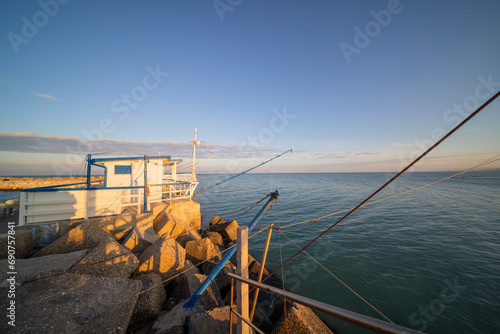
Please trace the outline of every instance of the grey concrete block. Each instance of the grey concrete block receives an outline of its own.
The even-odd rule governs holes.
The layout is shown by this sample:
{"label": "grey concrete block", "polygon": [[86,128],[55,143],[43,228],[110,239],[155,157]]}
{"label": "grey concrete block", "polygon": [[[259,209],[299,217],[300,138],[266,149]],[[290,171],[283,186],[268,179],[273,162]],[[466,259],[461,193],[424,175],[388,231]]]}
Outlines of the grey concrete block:
{"label": "grey concrete block", "polygon": [[332,332],[310,308],[296,303],[290,303],[287,308],[286,317],[286,322],[285,319],[285,312],[281,317],[275,326],[272,333],[275,334],[287,333],[308,334],[316,334],[320,333],[325,334],[333,334]]}
{"label": "grey concrete block", "polygon": [[72,229],[62,236],[44,248],[33,256],[36,257],[54,254],[59,254],[68,253],[80,250],[93,248],[111,236],[107,231],[103,230],[98,220],[90,219]]}
{"label": "grey concrete block", "polygon": [[134,331],[143,327],[157,317],[161,310],[161,308],[166,299],[166,293],[160,276],[153,272],[142,274],[133,279],[140,280],[143,284],[142,289],[136,304],[129,327],[129,331]]}
{"label": "grey concrete block", "polygon": [[[15,263],[16,273],[17,271],[16,281],[21,284],[28,281],[47,277],[64,273],[69,270],[88,253],[88,249],[65,254],[54,254],[41,257],[25,259],[17,259]],[[3,283],[8,278],[7,271],[0,271],[0,279]],[[0,261],[0,268],[8,268],[7,259]]]}
{"label": "grey concrete block", "polygon": [[190,260],[193,264],[197,265],[206,260],[214,259],[219,260],[221,259],[221,255],[219,250],[214,245],[210,240],[205,238],[187,242],[185,247],[186,253],[186,258]]}
{"label": "grey concrete block", "polygon": [[186,253],[183,247],[176,242],[175,240],[167,238],[160,238],[141,254],[139,258],[140,264],[137,270],[137,273],[157,272],[163,280],[167,280],[182,270],[185,264],[185,259]]}
{"label": "grey concrete block", "polygon": [[[0,321],[0,332],[6,333],[126,333],[129,322],[137,299],[137,295],[141,289],[142,285],[140,281],[118,278],[87,276],[72,274],[66,274],[29,282],[19,287],[16,294],[16,318],[15,327],[9,326],[7,321]],[[3,310],[7,305],[2,305]]]}
{"label": "grey concrete block", "polygon": [[137,257],[116,241],[110,237],[105,240],[93,249],[72,268],[72,272],[82,274],[98,276],[115,277],[120,277],[127,278],[135,271],[139,264]]}

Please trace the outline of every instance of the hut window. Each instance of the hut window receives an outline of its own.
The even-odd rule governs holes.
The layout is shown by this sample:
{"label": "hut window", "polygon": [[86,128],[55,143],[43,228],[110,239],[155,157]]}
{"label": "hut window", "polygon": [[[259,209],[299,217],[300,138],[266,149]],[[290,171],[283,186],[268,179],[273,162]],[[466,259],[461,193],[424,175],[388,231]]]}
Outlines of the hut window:
{"label": "hut window", "polygon": [[131,174],[131,166],[129,165],[115,165],[115,174]]}

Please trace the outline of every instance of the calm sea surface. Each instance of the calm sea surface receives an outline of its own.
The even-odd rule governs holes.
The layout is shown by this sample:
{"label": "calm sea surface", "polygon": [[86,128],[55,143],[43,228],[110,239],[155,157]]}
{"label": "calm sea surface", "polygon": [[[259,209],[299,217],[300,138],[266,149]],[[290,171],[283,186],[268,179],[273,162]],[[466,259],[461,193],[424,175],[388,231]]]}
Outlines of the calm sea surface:
{"label": "calm sea surface", "polygon": [[[308,249],[308,253],[396,324],[431,333],[500,333],[500,179],[452,179],[360,209]],[[258,200],[271,190],[280,190],[278,204],[268,211],[257,227],[272,223],[284,226],[353,207],[388,180],[394,174],[376,173],[337,173],[329,174],[248,174],[235,179],[228,185],[221,185],[195,198],[202,204],[202,219],[205,224],[215,215],[223,216]],[[299,294],[360,313],[380,318],[382,317],[322,268],[302,253],[284,268],[284,279],[288,289]],[[321,220],[283,228],[282,232],[300,246],[305,245],[343,216],[336,215]],[[453,173],[413,173],[405,175],[376,198],[381,198],[438,180]],[[268,265],[272,270],[280,265],[280,243],[284,262],[299,250],[284,236],[274,230],[268,257]],[[327,323],[339,333],[366,333],[356,327],[325,316]],[[267,231],[250,239],[250,252],[260,259]],[[249,213],[237,218],[240,225],[248,224],[264,203],[264,201]],[[493,174],[486,172],[475,172],[469,176],[487,176]],[[219,180],[228,177],[221,175],[204,175]],[[203,180],[200,187],[213,184],[211,180]],[[247,187],[259,193],[249,191],[235,186]],[[229,216],[226,220],[238,217],[237,213]]]}
{"label": "calm sea surface", "polygon": [[[308,249],[308,253],[396,324],[431,333],[500,333],[500,179],[451,179],[428,187],[360,209]],[[210,190],[195,198],[201,203],[203,223],[208,223],[215,215],[224,216],[259,200],[272,190],[280,190],[279,200],[257,225],[257,229],[271,223],[284,227],[282,236],[274,230],[268,257],[268,267],[274,269],[280,265],[280,242],[283,262],[299,250],[284,235],[302,247],[341,218],[341,214],[320,220],[289,227],[287,225],[353,207],[388,180],[394,174],[376,173],[336,173],[329,174],[247,174]],[[360,313],[378,318],[382,317],[326,271],[302,253],[284,268],[284,281],[288,289],[299,294]],[[453,173],[410,173],[402,177],[376,198],[381,198],[438,180]],[[331,318],[321,316],[337,333],[365,333],[366,331]],[[229,215],[225,220],[236,219],[240,225],[248,224],[265,202],[261,202],[251,211],[240,216],[241,212]],[[266,235],[265,231],[250,239],[250,252],[260,259]],[[0,192],[0,203],[19,194]],[[474,172],[467,176],[498,176],[498,173]],[[199,189],[214,184],[212,180],[202,179]],[[226,179],[226,175],[203,175],[218,180]]]}

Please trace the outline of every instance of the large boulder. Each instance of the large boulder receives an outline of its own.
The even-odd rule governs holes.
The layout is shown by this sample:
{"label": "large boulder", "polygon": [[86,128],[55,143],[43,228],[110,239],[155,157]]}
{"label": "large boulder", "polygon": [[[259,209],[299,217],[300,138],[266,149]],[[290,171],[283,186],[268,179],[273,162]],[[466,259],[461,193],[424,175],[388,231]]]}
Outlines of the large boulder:
{"label": "large boulder", "polygon": [[[231,273],[236,274],[236,266],[229,262],[224,265],[219,273],[216,277],[214,281],[216,285],[219,290],[222,297],[224,299],[226,295],[230,292],[231,282],[231,278],[226,273]],[[205,275],[209,275],[215,268],[218,264],[218,261],[211,260],[203,263],[201,266],[202,273]]]}
{"label": "large boulder", "polygon": [[187,230],[176,238],[176,241],[180,244],[185,248],[188,241],[194,241],[202,239],[202,238],[199,233],[195,230]]}
{"label": "large boulder", "polygon": [[[67,220],[65,221],[55,222],[56,228],[56,238],[58,238],[69,232],[72,229],[76,227],[84,222],[83,220]],[[45,240],[41,240],[37,243],[37,247],[39,242],[41,246],[45,246],[49,244],[50,243],[43,244],[41,243]],[[45,223],[44,223],[40,225],[45,225]]]}
{"label": "large boulder", "polygon": [[38,252],[33,257],[45,256],[46,255],[68,253],[85,249],[91,249],[110,237],[112,235],[104,230],[98,220],[90,219],[72,229],[58,239],[48,245]]}
{"label": "large boulder", "polygon": [[[225,222],[221,219],[216,222],[218,223],[213,224],[209,227],[209,231],[214,232],[216,232],[220,234],[225,242],[229,243],[230,242],[236,241],[237,237],[237,228],[239,227],[238,223],[234,220],[229,222]],[[217,216],[214,220],[218,218]]]}
{"label": "large boulder", "polygon": [[265,333],[271,333],[274,327],[274,325],[270,319],[269,319],[264,310],[259,307],[256,307],[254,314],[254,316],[252,322],[254,325]]}
{"label": "large boulder", "polygon": [[[118,278],[87,276],[72,274],[65,274],[29,282],[22,285],[16,290],[16,298],[15,327],[10,326],[6,320],[0,322],[0,333],[126,333],[135,304],[142,285],[140,281]],[[8,298],[2,298],[2,309],[6,311]]]}
{"label": "large boulder", "polygon": [[188,229],[193,229],[197,230],[201,229],[201,219],[200,204],[194,201],[185,201],[177,204],[175,208],[175,214],[181,217],[185,217],[185,221],[186,221],[188,225]]}
{"label": "large boulder", "polygon": [[175,239],[180,235],[186,230],[185,226],[181,224],[176,222],[175,220],[170,218],[166,212],[162,212],[153,220],[153,228],[156,233],[160,236],[167,234],[171,237]]}
{"label": "large boulder", "polygon": [[221,260],[221,256],[220,252],[209,239],[197,239],[199,240],[191,241],[187,242],[186,247],[186,258],[190,260],[193,264],[197,265],[206,260],[215,259]]}
{"label": "large boulder", "polygon": [[142,282],[142,289],[133,312],[131,323],[129,327],[129,331],[134,331],[146,325],[155,318],[157,317],[161,310],[161,308],[166,299],[166,294],[161,277],[157,274],[153,272],[140,275],[134,278]]}
{"label": "large boulder", "polygon": [[228,241],[236,241],[237,239],[237,230],[239,226],[235,219],[232,221],[227,223],[223,225],[223,227],[216,232],[220,233],[223,238],[224,239]]}
{"label": "large boulder", "polygon": [[28,224],[15,227],[16,235],[20,231],[29,231],[34,237],[35,247],[42,247],[46,246],[79,224],[70,224],[70,222],[54,222],[52,223],[44,223]]}
{"label": "large boulder", "polygon": [[215,246],[222,246],[223,244],[223,239],[221,235],[221,234],[207,230],[203,233],[203,238],[207,238],[210,239]]}
{"label": "large boulder", "polygon": [[116,236],[120,234],[125,230],[136,227],[142,232],[147,231],[154,233],[153,226],[153,220],[159,213],[165,210],[168,204],[163,202],[156,202],[152,203],[149,211],[144,213],[137,213],[134,208],[130,208],[120,215],[112,216],[105,216],[92,218],[99,221],[100,226],[107,231],[116,237]]}
{"label": "large boulder", "polygon": [[[0,235],[0,259],[7,259],[9,254],[13,255],[17,259],[22,259],[27,257],[31,252],[35,246],[34,230],[29,231],[25,230],[23,231],[16,231],[15,235],[5,234]],[[15,244],[11,244],[14,239]]]}
{"label": "large boulder", "polygon": [[[15,265],[17,274],[16,277],[16,282],[22,284],[28,281],[45,278],[51,276],[64,273],[66,272],[85,256],[88,252],[88,249],[65,254],[54,254],[41,257],[25,259],[17,259]],[[6,280],[9,276],[6,271],[0,271],[0,278],[1,281],[0,286],[3,285]],[[0,260],[0,268],[8,268],[8,259]]]}
{"label": "large boulder", "polygon": [[[217,308],[201,313],[196,313],[189,316],[189,320],[188,331],[189,334],[208,333],[213,334],[225,334],[229,332],[230,309],[229,305],[224,307]],[[232,324],[233,328],[233,333],[237,332],[236,326],[237,320],[237,316],[233,315],[233,320]],[[249,332],[252,332],[251,328]]]}
{"label": "large boulder", "polygon": [[221,218],[219,216],[215,216],[209,223],[209,226],[217,225],[221,225],[225,224],[225,221]]}
{"label": "large boulder", "polygon": [[[249,258],[248,262],[249,272],[251,274],[255,274],[253,275],[258,276],[262,266],[261,267],[261,263],[254,258],[249,254]],[[264,267],[263,272],[263,278],[264,278],[270,275],[269,271]]]}
{"label": "large boulder", "polygon": [[201,221],[200,204],[196,202],[192,201],[184,201],[172,203],[166,208],[165,212],[169,218],[177,223],[182,225],[188,230],[193,229],[198,231],[201,227]]}
{"label": "large boulder", "polygon": [[[176,285],[171,296],[177,301],[188,299],[192,296],[206,279],[205,275],[197,273],[194,271],[187,271],[176,278]],[[195,306],[205,310],[209,310],[223,305],[222,299],[216,285],[212,282],[198,300]]]}
{"label": "large boulder", "polygon": [[66,220],[64,221],[60,221],[49,223],[36,223],[23,225],[19,225],[15,227],[16,233],[17,234],[21,231],[29,231],[34,237],[35,248],[44,247],[48,245],[61,236],[62,236],[72,229],[84,222],[81,220]]}
{"label": "large boulder", "polygon": [[118,229],[112,233],[114,239],[119,242],[122,242],[125,238],[133,229],[133,227],[132,226],[128,226],[121,229]]}
{"label": "large boulder", "polygon": [[[256,308],[261,309],[265,315],[271,322],[276,323],[279,319],[283,313],[284,308],[284,304],[283,299],[271,293],[260,290],[258,295],[257,304]],[[265,284],[281,289],[283,288],[282,282],[272,276],[266,279]],[[249,294],[250,300],[253,300],[255,291],[251,289]]]}
{"label": "large boulder", "polygon": [[160,238],[142,253],[139,258],[140,264],[137,269],[137,273],[155,272],[159,274],[163,281],[169,279],[178,273],[185,265],[186,252],[183,247],[174,240],[169,238],[164,238]]}
{"label": "large boulder", "polygon": [[149,331],[150,334],[184,334],[184,326],[187,318],[190,312],[183,307],[185,300],[183,300],[176,305],[173,309],[169,311],[165,311],[161,312],[155,321],[152,325]]}
{"label": "large boulder", "polygon": [[[252,274],[255,278],[258,274],[261,266],[260,262],[255,259],[251,254],[248,254],[248,261],[249,273],[252,277]],[[237,264],[237,262],[236,253],[231,256],[230,261],[231,262],[235,264]],[[269,272],[264,267],[263,277],[269,276]]]}
{"label": "large boulder", "polygon": [[310,308],[296,303],[290,303],[287,307],[287,311],[283,313],[283,314],[275,326],[272,333],[275,334],[286,333],[309,334],[315,334],[320,333],[329,334],[333,334],[332,332]]}
{"label": "large boulder", "polygon": [[158,235],[149,229],[144,230],[136,227],[134,227],[130,233],[126,236],[122,243],[122,245],[130,251],[134,253],[141,253],[154,243],[155,241],[159,239],[159,235]]}
{"label": "large boulder", "polygon": [[72,268],[72,272],[89,275],[113,277],[120,277],[127,278],[135,271],[139,264],[139,261],[136,256],[116,241],[110,237],[97,246]]}

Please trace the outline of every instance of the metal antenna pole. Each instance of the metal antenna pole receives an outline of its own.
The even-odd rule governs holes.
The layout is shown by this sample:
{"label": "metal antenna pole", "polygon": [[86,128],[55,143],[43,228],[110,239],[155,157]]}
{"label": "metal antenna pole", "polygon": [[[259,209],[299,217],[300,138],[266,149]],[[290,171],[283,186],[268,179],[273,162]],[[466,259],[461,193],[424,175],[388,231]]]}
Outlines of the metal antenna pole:
{"label": "metal antenna pole", "polygon": [[192,182],[195,178],[195,164],[196,154],[196,150],[197,140],[196,142],[197,134],[197,130],[195,127],[194,134],[193,150],[192,165],[192,171],[191,180]]}

